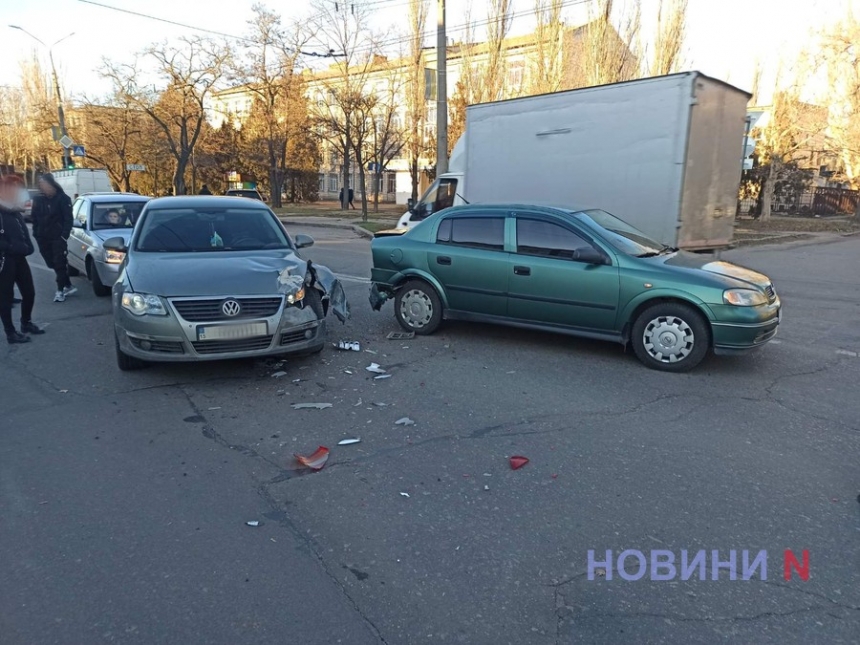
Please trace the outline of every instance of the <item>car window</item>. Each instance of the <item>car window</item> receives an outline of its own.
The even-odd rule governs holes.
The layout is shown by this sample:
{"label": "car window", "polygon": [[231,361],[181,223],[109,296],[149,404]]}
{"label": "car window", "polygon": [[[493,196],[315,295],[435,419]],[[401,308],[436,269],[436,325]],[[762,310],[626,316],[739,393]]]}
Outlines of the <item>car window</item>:
{"label": "car window", "polygon": [[437,242],[443,243],[447,243],[451,241],[452,219],[448,218],[441,221],[437,233]]}
{"label": "car window", "polygon": [[249,251],[267,249],[288,249],[292,248],[282,226],[269,210],[249,209],[238,206],[233,208],[177,209],[150,209],[141,221],[141,226],[135,249],[144,252],[180,252]]}
{"label": "car window", "polygon": [[111,202],[102,202],[94,203],[92,209],[92,214],[93,230],[100,230],[116,228],[130,228],[134,226],[146,202],[136,201],[125,202],[121,201]]}
{"label": "car window", "polygon": [[453,206],[456,194],[457,186],[457,179],[448,178],[444,178],[433,184],[422,197],[419,203],[419,207],[413,213],[412,219],[416,221],[422,220],[432,214]]}
{"label": "car window", "polygon": [[450,221],[450,233],[448,241],[440,240],[442,243],[459,246],[491,250],[504,250],[504,233],[505,217],[497,218],[452,218],[445,221]]}
{"label": "car window", "polygon": [[88,209],[84,208],[85,200],[79,199],[74,203],[73,210],[73,219],[82,227],[86,227],[87,214],[87,210]]}
{"label": "car window", "polygon": [[617,249],[630,255],[639,256],[655,255],[668,247],[650,238],[645,234],[622,220],[604,211],[595,209],[580,212],[575,216],[589,225],[599,227],[610,243]]}
{"label": "car window", "polygon": [[572,260],[577,259],[577,251],[593,247],[590,243],[582,237],[571,230],[550,222],[532,219],[517,218],[517,253],[527,255]]}

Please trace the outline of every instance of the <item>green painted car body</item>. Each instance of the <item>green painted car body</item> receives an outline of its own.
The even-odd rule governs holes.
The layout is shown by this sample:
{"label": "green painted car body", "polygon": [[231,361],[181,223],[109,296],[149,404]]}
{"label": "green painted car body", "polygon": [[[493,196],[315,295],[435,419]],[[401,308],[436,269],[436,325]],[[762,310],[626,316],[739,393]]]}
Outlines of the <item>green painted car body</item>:
{"label": "green painted car body", "polygon": [[402,235],[375,238],[372,242],[373,262],[371,304],[376,310],[410,280],[421,280],[432,286],[439,298],[443,317],[505,324],[627,343],[638,316],[655,303],[681,303],[693,307],[706,322],[709,348],[720,354],[743,353],[761,346],[775,335],[781,316],[781,304],[770,279],[763,274],[707,256],[665,248],[610,214],[597,210],[575,210],[515,205],[470,205],[451,208],[435,214]]}

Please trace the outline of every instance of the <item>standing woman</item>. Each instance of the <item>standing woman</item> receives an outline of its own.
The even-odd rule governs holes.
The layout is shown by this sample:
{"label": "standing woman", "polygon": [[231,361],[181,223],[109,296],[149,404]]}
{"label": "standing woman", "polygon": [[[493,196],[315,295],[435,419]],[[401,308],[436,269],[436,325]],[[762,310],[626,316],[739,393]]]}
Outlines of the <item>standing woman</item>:
{"label": "standing woman", "polygon": [[34,202],[32,207],[33,235],[36,239],[41,254],[47,266],[55,271],[57,290],[53,302],[64,302],[66,297],[77,292],[77,288],[72,286],[69,276],[67,241],[72,230],[72,203],[68,196],[50,173],[44,173],[37,182],[42,194]]}
{"label": "standing woman", "polygon": [[[31,319],[35,296],[35,290],[31,271],[26,258],[34,252],[34,247],[22,215],[23,207],[16,202],[20,179],[15,176],[0,177],[0,316],[8,342],[12,344],[30,342],[30,337],[24,334],[41,334],[45,332],[34,324]],[[12,319],[12,306],[14,294],[14,287],[17,283],[21,296],[21,332],[15,329]]]}

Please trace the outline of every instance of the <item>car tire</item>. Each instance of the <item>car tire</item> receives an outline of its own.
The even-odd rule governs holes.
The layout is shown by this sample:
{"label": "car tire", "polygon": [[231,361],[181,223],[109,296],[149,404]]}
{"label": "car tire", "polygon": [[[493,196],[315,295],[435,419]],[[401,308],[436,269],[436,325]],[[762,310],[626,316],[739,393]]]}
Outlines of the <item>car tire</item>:
{"label": "car tire", "polygon": [[637,358],[647,367],[657,370],[671,372],[685,372],[693,369],[705,358],[710,345],[710,328],[704,316],[693,306],[677,302],[663,302],[647,307],[633,322],[630,340]]}
{"label": "car tire", "polygon": [[103,284],[101,280],[98,272],[92,260],[88,260],[87,265],[87,273],[91,283],[94,294],[98,297],[106,297],[111,295],[111,288]]}
{"label": "car tire", "polygon": [[434,288],[424,280],[410,280],[398,289],[395,299],[395,316],[398,322],[406,331],[413,332],[419,335],[429,335],[435,332],[442,323],[443,315],[441,299]]}
{"label": "car tire", "polygon": [[115,342],[116,356],[118,368],[122,371],[134,371],[142,369],[147,366],[147,363],[139,359],[130,356],[122,352],[118,338],[115,335]]}

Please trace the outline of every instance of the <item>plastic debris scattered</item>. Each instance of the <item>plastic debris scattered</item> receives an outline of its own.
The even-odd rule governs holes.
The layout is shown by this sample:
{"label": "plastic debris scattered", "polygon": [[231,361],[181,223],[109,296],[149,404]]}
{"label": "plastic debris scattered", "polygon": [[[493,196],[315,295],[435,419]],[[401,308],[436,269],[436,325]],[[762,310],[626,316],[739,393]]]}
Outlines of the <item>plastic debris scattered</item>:
{"label": "plastic debris scattered", "polygon": [[391,378],[391,375],[389,374],[385,374],[383,375],[379,375],[374,377],[374,380],[379,380]]}
{"label": "plastic debris scattered", "polygon": [[305,379],[297,378],[292,380],[292,383],[299,383],[303,381]]}
{"label": "plastic debris scattered", "polygon": [[344,373],[350,375],[351,375],[354,373],[350,370],[344,370]]}
{"label": "plastic debris scattered", "polygon": [[208,411],[214,411],[219,410],[222,408],[219,406],[215,407],[210,407],[209,406]]}
{"label": "plastic debris scattered", "polygon": [[338,349],[348,351],[354,351],[358,352],[362,350],[360,350],[360,345],[358,341],[348,341],[342,340],[337,343],[333,343],[333,346]]}
{"label": "plastic debris scattered", "polygon": [[415,332],[390,332],[387,336],[387,340],[404,340],[413,339],[415,336]]}
{"label": "plastic debris scattered", "polygon": [[403,417],[395,422],[395,425],[399,425],[408,426],[415,425],[415,421],[411,419],[408,417]]}
{"label": "plastic debris scattered", "polygon": [[367,371],[378,374],[382,374],[386,373],[386,370],[382,368],[378,363],[372,363],[364,369],[368,370]]}
{"label": "plastic debris scattered", "polygon": [[352,406],[354,407],[358,407],[362,405],[362,400],[360,397],[357,403]]}
{"label": "plastic debris scattered", "polygon": [[489,485],[485,485],[483,489],[485,491],[489,491],[490,489]]}
{"label": "plastic debris scattered", "polygon": [[252,527],[258,527],[260,524],[260,522],[255,520],[251,521],[247,521],[246,524],[247,526]]}
{"label": "plastic debris scattered", "polygon": [[284,371],[278,371],[270,375],[274,378],[280,378],[287,375],[288,374]]}
{"label": "plastic debris scattered", "polygon": [[327,462],[330,452],[328,448],[321,445],[311,456],[304,456],[297,454],[294,455],[299,463],[315,471],[321,470]]}
{"label": "plastic debris scattered", "polygon": [[356,444],[361,442],[360,438],[347,438],[349,439],[344,439],[340,441],[339,441],[337,445],[342,446],[351,445]]}
{"label": "plastic debris scattered", "polygon": [[400,495],[404,497],[408,498],[411,496],[408,493],[404,492],[400,492]]}
{"label": "plastic debris scattered", "polygon": [[519,469],[528,463],[529,463],[529,459],[523,456],[511,456],[509,460],[510,462],[511,469],[515,470]]}
{"label": "plastic debris scattered", "polygon": [[373,350],[365,349],[367,350],[363,350],[367,353],[375,355],[379,353],[378,352],[374,350]]}
{"label": "plastic debris scattered", "polygon": [[293,409],[318,409],[320,410],[333,407],[333,404],[329,403],[299,403],[295,404],[292,404]]}
{"label": "plastic debris scattered", "polygon": [[69,390],[67,389],[60,389],[59,392],[64,394],[69,392]]}
{"label": "plastic debris scattered", "polygon": [[387,407],[388,405],[387,403],[381,402],[374,402],[373,405],[377,407]]}

